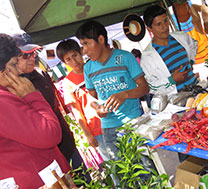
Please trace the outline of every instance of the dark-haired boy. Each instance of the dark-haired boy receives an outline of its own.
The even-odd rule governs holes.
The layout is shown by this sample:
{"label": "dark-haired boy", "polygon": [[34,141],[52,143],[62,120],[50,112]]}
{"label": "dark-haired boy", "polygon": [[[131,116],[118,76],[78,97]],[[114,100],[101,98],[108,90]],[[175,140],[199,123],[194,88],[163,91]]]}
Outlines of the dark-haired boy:
{"label": "dark-haired boy", "polygon": [[90,101],[94,100],[88,93],[85,86],[83,69],[84,65],[84,61],[82,55],[82,51],[79,45],[75,40],[71,39],[67,39],[60,42],[56,49],[57,55],[64,63],[72,68],[72,70],[66,77],[63,81],[63,85],[64,99],[66,105],[70,105],[72,109],[73,114],[78,123],[87,139],[90,146],[97,148],[100,154],[105,161],[110,160],[108,155],[104,144],[102,135],[100,118],[97,115],[94,109],[90,105]]}

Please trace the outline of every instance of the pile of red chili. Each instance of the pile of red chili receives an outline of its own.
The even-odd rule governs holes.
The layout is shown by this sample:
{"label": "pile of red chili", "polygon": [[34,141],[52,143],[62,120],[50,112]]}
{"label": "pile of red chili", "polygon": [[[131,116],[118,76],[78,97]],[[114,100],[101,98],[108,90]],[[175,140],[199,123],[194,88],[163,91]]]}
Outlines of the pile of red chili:
{"label": "pile of red chili", "polygon": [[163,142],[152,147],[152,149],[153,149],[164,146],[168,146],[180,143],[186,143],[187,145],[186,151],[185,154],[189,152],[191,148],[199,148],[204,150],[208,150],[208,117],[205,117],[205,114],[204,116],[202,111],[199,115],[194,108],[189,112],[191,113],[186,113],[180,118],[176,121],[171,122],[171,125],[173,128],[163,134],[162,137],[168,139],[167,141]]}

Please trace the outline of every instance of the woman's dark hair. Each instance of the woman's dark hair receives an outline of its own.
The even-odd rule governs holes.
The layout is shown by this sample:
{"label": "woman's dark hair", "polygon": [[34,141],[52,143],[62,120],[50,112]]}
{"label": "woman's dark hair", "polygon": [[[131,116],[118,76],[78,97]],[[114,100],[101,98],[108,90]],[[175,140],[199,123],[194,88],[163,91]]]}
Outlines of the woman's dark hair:
{"label": "woman's dark hair", "polygon": [[141,58],[141,51],[138,49],[132,49],[131,53],[137,58],[137,57]]}
{"label": "woman's dark hair", "polygon": [[78,39],[85,39],[83,38],[94,39],[97,43],[98,41],[98,39],[101,34],[104,38],[106,47],[108,45],[108,41],[107,32],[105,28],[102,24],[98,22],[93,20],[89,20],[79,27],[76,33],[77,34],[75,34]]}
{"label": "woman's dark hair", "polygon": [[146,25],[151,28],[152,26],[152,25],[154,18],[163,14],[167,14],[165,9],[161,7],[158,5],[154,5],[150,7],[149,7],[144,11],[144,15],[143,18]]}
{"label": "woman's dark hair", "polygon": [[17,57],[21,52],[19,48],[17,46],[15,42],[12,37],[6,34],[0,33],[0,71],[4,71],[6,66],[6,65],[11,58],[13,57]]}
{"label": "woman's dark hair", "polygon": [[74,51],[76,51],[80,53],[81,55],[81,49],[79,45],[75,40],[71,39],[66,39],[68,40],[64,40],[59,43],[56,49],[56,52],[59,59],[64,62],[63,58],[66,53],[73,50]]}

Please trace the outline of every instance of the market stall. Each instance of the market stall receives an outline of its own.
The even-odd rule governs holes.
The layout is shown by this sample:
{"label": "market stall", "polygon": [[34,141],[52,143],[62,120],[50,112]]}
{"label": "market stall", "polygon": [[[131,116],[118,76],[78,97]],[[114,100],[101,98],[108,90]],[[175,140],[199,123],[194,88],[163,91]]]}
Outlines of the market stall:
{"label": "market stall", "polygon": [[[159,147],[159,148],[170,151],[189,155],[192,157],[198,157],[202,161],[207,163],[208,157],[208,148],[203,146],[200,142],[200,135],[204,132],[206,132],[207,123],[205,122],[208,120],[206,116],[204,115],[208,101],[207,92],[205,91],[207,88],[206,86],[202,87],[197,86],[197,90],[190,89],[191,94],[185,93],[174,95],[174,99],[170,100],[170,98],[159,98],[167,101],[165,104],[163,101],[163,110],[161,109],[162,107],[158,98],[155,102],[155,106],[151,106],[150,112],[148,112],[136,123],[140,122],[139,127],[135,126],[136,127],[135,132],[149,139],[147,145],[151,152],[151,155],[156,166],[157,170],[160,174],[165,173],[167,174],[166,169],[167,164],[166,164],[160,159],[160,155],[157,150],[151,149],[169,140],[165,138],[165,133],[169,133],[172,128],[173,132],[172,137],[175,138],[175,134],[178,137],[174,132],[178,130],[182,129],[182,134],[186,135],[183,129],[179,127],[173,131],[174,126],[173,115],[178,115],[182,121],[182,123],[191,123],[196,128],[190,129],[190,136],[195,133],[193,140],[196,141],[192,147],[188,147],[188,143],[193,139],[187,138],[186,142],[178,140],[176,144],[171,144],[171,140],[168,145],[164,145]],[[186,117],[187,122],[181,117],[192,114],[193,118]],[[178,181],[184,178],[176,172]],[[186,103],[190,101],[190,98],[194,98],[193,99],[192,103]],[[205,140],[203,144],[206,146],[208,140]],[[199,167],[200,171],[203,166],[199,166],[198,164],[195,166]],[[205,119],[204,124],[202,124],[203,119]],[[178,104],[177,105],[172,104],[173,102]],[[180,127],[180,122],[174,121],[178,123]],[[193,115],[189,110],[193,111]],[[194,145],[198,145],[198,147],[194,147]],[[201,136],[207,135],[205,133]],[[150,102],[153,103],[154,99]],[[159,94],[157,97],[161,97]],[[192,104],[194,108],[192,110]],[[204,116],[201,119],[200,116]],[[202,147],[204,149],[198,149]],[[195,171],[194,167],[193,170],[192,171]],[[196,175],[198,173],[196,170]],[[199,135],[196,134],[199,133]]]}
{"label": "market stall", "polygon": [[[150,139],[148,144],[154,148],[159,147],[163,149],[186,154],[194,156],[205,159],[208,159],[208,154],[207,136],[207,124],[208,120],[207,116],[208,94],[207,92],[203,93],[195,94],[195,98],[191,97],[184,96],[185,99],[181,98],[179,104],[183,101],[186,102],[186,106],[180,106],[169,103],[164,110],[157,114],[151,115],[149,119],[145,124],[151,129],[148,134],[140,129],[142,125],[136,129],[136,133],[142,134],[146,137]],[[190,104],[189,100],[192,100],[191,104]]]}

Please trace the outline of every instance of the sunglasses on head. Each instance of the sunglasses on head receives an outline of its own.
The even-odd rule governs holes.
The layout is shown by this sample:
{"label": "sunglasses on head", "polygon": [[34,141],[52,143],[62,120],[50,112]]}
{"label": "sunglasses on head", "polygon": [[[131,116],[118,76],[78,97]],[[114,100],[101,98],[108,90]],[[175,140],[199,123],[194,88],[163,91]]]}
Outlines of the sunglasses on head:
{"label": "sunglasses on head", "polygon": [[22,53],[21,55],[23,59],[27,59],[31,57],[31,55],[34,59],[37,55],[37,53],[36,52],[32,52],[30,53]]}

